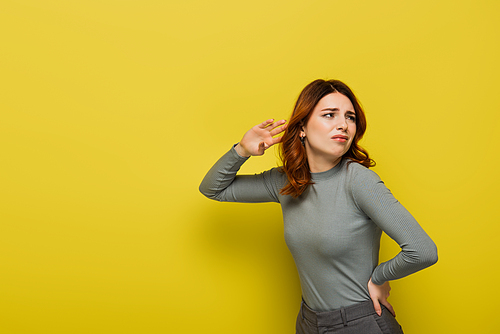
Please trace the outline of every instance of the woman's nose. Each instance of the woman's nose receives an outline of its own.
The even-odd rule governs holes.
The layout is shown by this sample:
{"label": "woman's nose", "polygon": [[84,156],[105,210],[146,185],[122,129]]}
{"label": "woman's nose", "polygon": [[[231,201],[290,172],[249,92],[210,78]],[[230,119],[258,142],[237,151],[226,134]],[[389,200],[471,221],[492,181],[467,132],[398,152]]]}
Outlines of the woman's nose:
{"label": "woman's nose", "polygon": [[343,121],[339,122],[339,124],[337,124],[337,129],[340,130],[346,131],[348,126],[346,120],[345,122],[345,118]]}

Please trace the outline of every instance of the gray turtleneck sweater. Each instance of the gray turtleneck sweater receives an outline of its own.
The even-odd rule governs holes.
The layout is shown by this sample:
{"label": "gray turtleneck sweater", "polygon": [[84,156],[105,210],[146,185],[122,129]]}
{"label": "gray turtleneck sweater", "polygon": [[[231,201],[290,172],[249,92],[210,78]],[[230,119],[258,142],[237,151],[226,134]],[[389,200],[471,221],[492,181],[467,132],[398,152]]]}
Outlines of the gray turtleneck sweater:
{"label": "gray turtleneck sweater", "polygon": [[[332,169],[319,173],[311,173],[313,184],[298,198],[279,194],[280,190],[287,182],[286,175],[276,168],[254,175],[236,175],[240,167],[247,159],[238,155],[233,146],[209,171],[200,185],[200,191],[209,198],[222,201],[253,203],[262,202],[276,202],[281,204],[283,214],[285,241],[294,258],[298,270],[304,301],[315,311],[329,311],[371,299],[366,286],[371,276],[373,283],[380,285],[387,281],[401,278],[434,264],[437,260],[436,246],[413,217],[395,198],[376,173],[359,164],[344,159]],[[401,246],[401,252],[389,261],[378,264],[380,240],[382,230]]]}

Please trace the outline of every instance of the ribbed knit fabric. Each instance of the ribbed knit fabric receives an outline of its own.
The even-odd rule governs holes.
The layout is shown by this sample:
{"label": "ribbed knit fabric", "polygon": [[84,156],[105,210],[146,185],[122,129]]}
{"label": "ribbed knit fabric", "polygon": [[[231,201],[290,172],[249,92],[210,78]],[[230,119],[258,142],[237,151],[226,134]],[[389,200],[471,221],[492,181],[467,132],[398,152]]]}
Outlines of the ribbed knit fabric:
{"label": "ribbed knit fabric", "polygon": [[[236,175],[240,167],[247,159],[239,156],[233,147],[209,171],[200,185],[200,191],[209,198],[222,201],[254,203],[261,202],[276,202],[281,204],[283,215],[285,240],[297,266],[304,300],[315,311],[328,311],[352,305],[370,299],[367,287],[370,276],[376,285],[406,276],[434,264],[437,260],[436,246],[408,211],[398,202],[380,179],[377,174],[361,165],[344,159],[332,169],[319,173],[312,173],[313,184],[298,198],[280,195],[279,191],[286,183],[286,175],[276,168],[254,175]],[[400,245],[402,251],[389,261],[378,264],[380,240],[382,230]]]}

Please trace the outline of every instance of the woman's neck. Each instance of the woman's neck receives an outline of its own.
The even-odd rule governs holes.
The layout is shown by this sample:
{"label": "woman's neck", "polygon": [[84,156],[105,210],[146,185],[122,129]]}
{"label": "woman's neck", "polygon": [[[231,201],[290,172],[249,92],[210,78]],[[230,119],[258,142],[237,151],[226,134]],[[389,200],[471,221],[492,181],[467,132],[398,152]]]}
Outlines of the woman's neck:
{"label": "woman's neck", "polygon": [[333,159],[323,159],[316,157],[309,157],[308,155],[308,160],[309,168],[311,173],[316,173],[328,171],[334,167],[341,161],[342,157],[338,157]]}

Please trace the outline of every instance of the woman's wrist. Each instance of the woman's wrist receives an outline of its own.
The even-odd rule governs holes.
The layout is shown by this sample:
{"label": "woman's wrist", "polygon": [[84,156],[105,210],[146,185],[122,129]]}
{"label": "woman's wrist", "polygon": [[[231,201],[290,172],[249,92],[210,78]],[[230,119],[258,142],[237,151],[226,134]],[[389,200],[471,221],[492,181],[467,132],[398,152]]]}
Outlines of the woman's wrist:
{"label": "woman's wrist", "polygon": [[241,156],[242,157],[247,158],[251,156],[251,154],[249,154],[239,143],[233,148],[236,150],[237,154]]}

